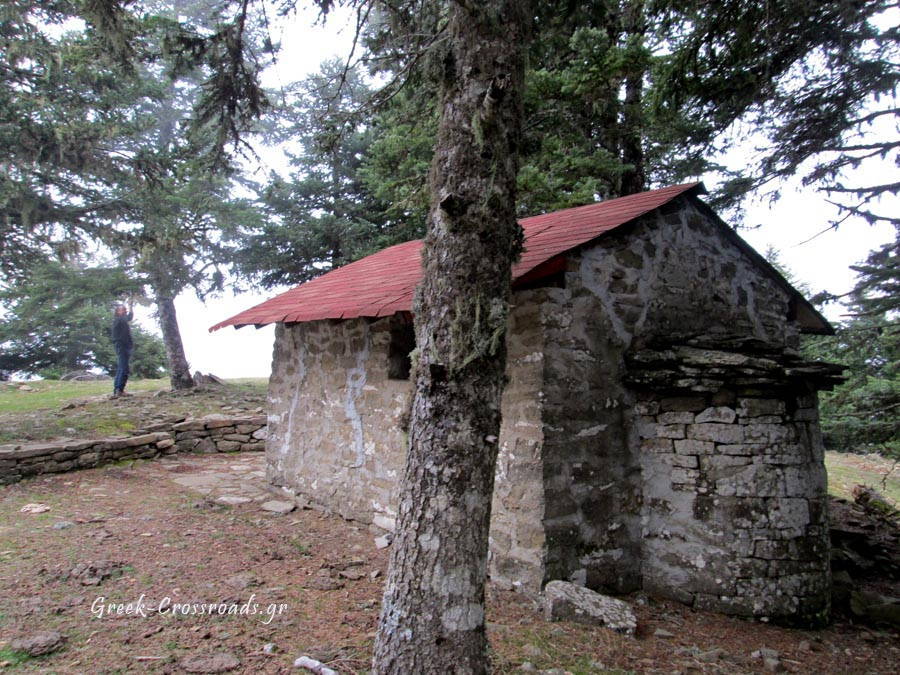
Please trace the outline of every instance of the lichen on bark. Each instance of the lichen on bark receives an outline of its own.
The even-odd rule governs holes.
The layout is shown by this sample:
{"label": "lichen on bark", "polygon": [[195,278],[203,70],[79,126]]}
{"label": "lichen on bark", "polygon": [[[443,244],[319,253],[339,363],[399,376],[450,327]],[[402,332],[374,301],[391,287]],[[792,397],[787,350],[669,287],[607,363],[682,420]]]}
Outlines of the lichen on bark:
{"label": "lichen on bark", "polygon": [[500,425],[500,399],[505,380],[505,341],[512,265],[521,250],[522,234],[515,215],[515,188],[521,128],[524,57],[530,14],[526,2],[503,0],[475,3],[458,1],[450,3],[450,17],[441,62],[441,120],[430,177],[431,207],[423,254],[424,277],[415,299],[416,358],[414,366],[415,392],[412,406],[407,463],[402,481],[398,522],[372,668],[375,673],[480,673],[488,670],[484,614],[484,589],[491,504]]}

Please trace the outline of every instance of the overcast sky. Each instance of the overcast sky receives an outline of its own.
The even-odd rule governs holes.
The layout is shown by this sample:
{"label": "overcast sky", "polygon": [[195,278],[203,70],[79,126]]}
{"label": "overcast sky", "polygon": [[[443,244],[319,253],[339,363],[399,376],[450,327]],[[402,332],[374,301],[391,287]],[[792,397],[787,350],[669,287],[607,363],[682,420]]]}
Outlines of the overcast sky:
{"label": "overcast sky", "polygon": [[[889,225],[871,226],[861,221],[848,221],[836,231],[830,231],[804,243],[823,229],[834,216],[834,209],[813,189],[788,184],[782,187],[782,198],[774,204],[753,204],[747,211],[746,223],[762,223],[760,228],[740,230],[740,234],[762,254],[770,245],[778,249],[783,263],[814,292],[826,290],[836,293],[845,293],[853,285],[853,273],[847,267],[864,259],[869,251],[894,238],[893,228]],[[176,307],[187,358],[193,369],[227,378],[268,376],[271,368],[273,327],[240,329],[226,328],[211,334],[207,332],[210,326],[275,294],[226,294],[203,303],[187,292],[177,298]],[[352,36],[351,30],[342,23],[340,14],[330,19],[325,27],[312,25],[316,15],[308,9],[285,27],[282,36],[283,48],[278,66],[267,74],[266,86],[278,88],[316,70],[321,62],[333,56],[344,57]],[[137,308],[137,319],[146,329],[157,330],[148,309]],[[899,205],[895,199],[883,202],[878,210],[896,214]],[[832,320],[840,318],[840,307],[826,309],[826,315]],[[283,165],[276,156],[264,160],[274,166]]]}

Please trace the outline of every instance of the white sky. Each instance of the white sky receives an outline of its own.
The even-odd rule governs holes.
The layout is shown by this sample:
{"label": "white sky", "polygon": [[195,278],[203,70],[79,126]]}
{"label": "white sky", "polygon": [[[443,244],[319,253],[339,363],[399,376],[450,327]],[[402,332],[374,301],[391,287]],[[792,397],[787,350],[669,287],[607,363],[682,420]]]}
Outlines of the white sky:
{"label": "white sky", "polygon": [[[869,251],[894,238],[893,228],[889,225],[871,226],[863,222],[849,220],[836,231],[830,231],[806,243],[800,244],[822,230],[834,216],[834,210],[813,188],[782,187],[782,198],[773,205],[756,204],[747,210],[746,223],[763,223],[758,229],[740,230],[740,235],[762,254],[771,244],[781,252],[781,260],[795,275],[798,281],[807,283],[814,293],[825,290],[835,293],[845,293],[853,285],[853,272],[847,267],[864,259]],[[250,326],[237,330],[229,327],[210,334],[209,326],[275,295],[277,291],[263,294],[227,294],[202,303],[192,294],[184,293],[175,300],[186,354],[192,369],[212,373],[225,378],[248,377],[266,377],[270,374],[274,330],[272,325],[258,330]],[[352,37],[352,29],[341,25],[347,14],[331,17],[324,28],[320,25],[311,26],[316,17],[315,11],[304,11],[284,29],[279,65],[267,76],[266,86],[278,88],[316,70],[321,62],[333,56],[344,56]],[[155,321],[146,308],[136,308],[137,320],[145,328],[156,331]],[[897,213],[898,199],[882,203],[875,211]],[[826,313],[831,320],[839,318],[840,308],[831,308]],[[282,163],[275,157],[267,160],[277,165]]]}

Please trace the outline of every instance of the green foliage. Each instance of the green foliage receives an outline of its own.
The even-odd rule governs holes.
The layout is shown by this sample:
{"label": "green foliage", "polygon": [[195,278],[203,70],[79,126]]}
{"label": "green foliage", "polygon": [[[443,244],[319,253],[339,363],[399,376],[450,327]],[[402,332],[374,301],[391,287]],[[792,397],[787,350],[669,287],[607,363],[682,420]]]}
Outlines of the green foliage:
{"label": "green foliage", "polygon": [[[898,28],[889,25],[887,0],[867,3],[727,0],[721,3],[626,0],[598,0],[587,2],[535,2],[534,38],[530,50],[519,180],[519,213],[523,215],[562,208],[712,174],[722,182],[710,199],[716,208],[736,208],[747,194],[772,180],[805,170],[805,181],[826,190],[851,214],[870,220],[892,218],[871,213],[867,205],[881,194],[897,194],[898,183],[847,188],[843,172],[880,160],[890,165],[900,146],[889,134],[878,135],[898,115],[895,96]],[[427,174],[438,103],[429,76],[441,59],[440,43],[430,44],[421,35],[438,35],[444,24],[427,8],[419,15],[392,8],[369,22],[367,61],[382,72],[409,81],[407,88],[389,99],[388,111],[380,115],[373,146],[379,153],[367,159],[369,188],[387,202],[402,204],[413,220],[422,221],[427,210]],[[755,131],[768,141],[766,149],[738,170],[730,171],[713,161],[717,154],[744,142]],[[402,37],[426,52],[399,49]]]}
{"label": "green foliage", "polygon": [[423,237],[429,205],[428,176],[438,124],[436,99],[427,97],[418,87],[415,92],[408,88],[398,93],[392,100],[375,118],[372,141],[363,160],[361,175],[366,189],[385,205],[385,215],[398,231],[398,241]]}
{"label": "green foliage", "polygon": [[[521,216],[550,211],[641,191],[653,184],[672,184],[713,171],[728,174],[709,159],[716,129],[691,119],[679,105],[658,105],[662,76],[674,36],[664,32],[671,27],[662,20],[669,6],[630,0],[580,2],[537,2],[535,29],[526,76],[524,133],[520,147],[517,211]],[[370,60],[392,73],[408,71],[409,86],[392,96],[378,118],[371,155],[366,159],[366,186],[391,205],[400,205],[397,216],[415,224],[420,232],[428,210],[427,177],[435,135],[438,103],[433,84],[429,84],[427,68],[440,54],[412,63],[396,56],[395,43],[383,37],[384,29],[376,22],[369,27]]]}
{"label": "green foliage", "polygon": [[300,282],[363,256],[383,246],[405,240],[405,230],[392,227],[384,204],[363,183],[363,158],[369,156],[373,135],[371,126],[359,121],[354,114],[371,94],[357,70],[344,71],[341,62],[325,62],[320,73],[303,80],[291,93],[292,104],[284,111],[285,127],[280,132],[300,144],[301,152],[291,158],[295,170],[288,179],[274,174],[264,191],[262,201],[269,217],[260,229],[245,231],[236,256],[237,268],[242,274],[266,287]]}
{"label": "green foliage", "polygon": [[[225,137],[237,130],[236,122],[224,130],[209,102],[247,90],[248,82],[223,84],[222,68],[244,50],[261,46],[257,23],[244,8],[238,12],[239,27],[228,27],[229,9],[217,0],[148,0],[139,5],[117,2],[33,2],[18,0],[4,5],[0,47],[0,199],[0,265],[10,278],[22,279],[45,258],[70,260],[86,242],[103,244],[149,286],[172,357],[170,369],[184,383],[186,366],[171,301],[183,289],[192,288],[201,296],[222,289],[229,262],[228,234],[257,217],[249,202],[231,198],[230,168],[221,156]],[[230,114],[237,117],[258,115],[262,108],[261,98],[236,103]],[[156,373],[154,343],[146,343],[147,370]],[[250,65],[227,70],[237,80],[250,77]],[[138,369],[146,368],[136,353]]]}
{"label": "green foliage", "polygon": [[847,365],[849,372],[849,380],[831,392],[821,394],[822,426],[827,446],[831,449],[856,452],[873,451],[900,458],[900,322],[898,318],[896,293],[890,294],[897,284],[897,241],[871,253],[865,263],[855,267],[859,274],[857,284],[851,294],[849,306],[849,319],[838,325],[836,336],[808,338],[804,345],[805,355]]}
{"label": "green foliage", "polygon": [[[59,376],[68,371],[99,368],[110,374],[115,372],[115,353],[110,337],[113,300],[128,295],[140,295],[141,284],[130,279],[121,268],[82,268],[54,262],[46,262],[35,267],[30,275],[0,292],[0,300],[6,313],[0,320],[0,371]],[[134,377],[158,378],[163,372],[165,353],[160,339],[137,326],[131,326],[134,345],[132,372]]]}
{"label": "green foliage", "polygon": [[123,147],[123,140],[139,130],[146,119],[133,107],[143,95],[136,83],[93,37],[91,25],[82,31],[65,29],[76,24],[81,3],[57,1],[36,3],[25,0],[11,0],[0,7],[0,208],[0,267],[8,278],[19,276],[31,265],[49,254],[71,256],[86,239],[98,236],[104,220],[121,207],[107,189],[124,173],[143,173],[140,158]]}
{"label": "green foliage", "polygon": [[891,129],[900,115],[896,97],[900,32],[894,19],[897,4],[890,0],[811,2],[803,0],[772,0],[762,3],[739,0],[724,0],[713,4],[697,0],[675,3],[659,2],[662,34],[670,37],[666,44],[670,53],[664,58],[656,76],[659,85],[651,100],[660,111],[692,119],[698,132],[684,137],[682,147],[707,146],[711,138],[728,146],[744,140],[747,132],[759,134],[766,143],[740,180],[743,189],[760,187],[773,179],[802,175],[805,184],[819,186],[843,211],[842,220],[853,215],[871,222],[879,220],[900,223],[892,213],[875,214],[871,207],[884,195],[897,194],[900,182],[861,178],[848,186],[847,172],[864,166],[875,170],[896,165],[900,145]]}

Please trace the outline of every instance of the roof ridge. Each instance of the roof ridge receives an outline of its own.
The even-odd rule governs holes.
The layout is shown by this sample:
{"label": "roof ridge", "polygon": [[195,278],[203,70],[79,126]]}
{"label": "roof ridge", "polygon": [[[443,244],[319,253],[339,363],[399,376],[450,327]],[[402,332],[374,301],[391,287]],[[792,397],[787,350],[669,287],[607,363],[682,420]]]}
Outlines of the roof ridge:
{"label": "roof ridge", "polygon": [[[210,332],[226,326],[260,325],[282,322],[297,322],[370,316],[379,317],[410,310],[415,288],[422,278],[421,255],[414,255],[413,249],[421,250],[423,239],[417,239],[392,245],[370,255],[317,276],[212,326]],[[512,268],[513,281],[563,253],[586,244],[607,232],[635,219],[702,185],[696,182],[672,186],[519,219],[525,233],[525,245],[519,259]]]}

